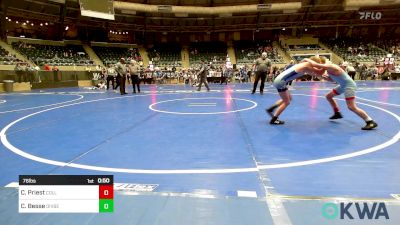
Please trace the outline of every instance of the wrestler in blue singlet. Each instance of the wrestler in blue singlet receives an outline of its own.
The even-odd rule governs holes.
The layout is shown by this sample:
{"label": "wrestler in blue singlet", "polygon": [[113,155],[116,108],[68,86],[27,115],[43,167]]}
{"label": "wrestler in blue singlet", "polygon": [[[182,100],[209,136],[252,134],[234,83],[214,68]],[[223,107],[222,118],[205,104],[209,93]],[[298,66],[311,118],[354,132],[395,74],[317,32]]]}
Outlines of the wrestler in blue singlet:
{"label": "wrestler in blue singlet", "polygon": [[287,83],[296,79],[303,76],[305,74],[296,72],[295,69],[298,67],[295,65],[284,71],[276,77],[273,83],[274,87],[277,88],[278,92],[283,92],[288,90],[287,87]]}
{"label": "wrestler in blue singlet", "polygon": [[339,75],[333,75],[329,73],[328,74],[329,77],[338,84],[332,91],[337,95],[343,94],[343,92],[346,100],[347,100],[355,98],[355,91],[357,87],[356,84],[352,78],[345,72],[344,72]]}

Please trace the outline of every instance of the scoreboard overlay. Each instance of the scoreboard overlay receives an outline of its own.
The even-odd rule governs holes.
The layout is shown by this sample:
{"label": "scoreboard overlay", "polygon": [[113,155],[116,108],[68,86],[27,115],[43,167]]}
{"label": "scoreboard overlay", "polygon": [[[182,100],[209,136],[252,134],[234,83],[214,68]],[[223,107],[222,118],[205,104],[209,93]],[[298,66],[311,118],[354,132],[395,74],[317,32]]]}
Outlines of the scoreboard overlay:
{"label": "scoreboard overlay", "polygon": [[110,213],[114,211],[114,192],[113,175],[19,175],[19,212],[22,213]]}

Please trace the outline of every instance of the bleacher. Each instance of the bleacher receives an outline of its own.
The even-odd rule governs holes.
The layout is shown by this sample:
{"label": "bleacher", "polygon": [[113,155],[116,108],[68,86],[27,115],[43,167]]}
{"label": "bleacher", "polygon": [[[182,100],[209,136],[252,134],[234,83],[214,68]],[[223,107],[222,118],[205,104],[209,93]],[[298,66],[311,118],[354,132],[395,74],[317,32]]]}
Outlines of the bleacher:
{"label": "bleacher", "polygon": [[181,53],[181,49],[180,45],[170,43],[172,44],[158,44],[148,49],[147,48],[148,57],[149,55],[149,60],[152,61],[153,65],[157,66],[158,67],[170,67],[174,66],[177,67],[181,67],[182,65]]}
{"label": "bleacher", "polygon": [[14,56],[9,54],[9,52],[4,49],[5,48],[0,47],[0,65],[14,65],[21,61]]}
{"label": "bleacher", "polygon": [[225,63],[227,55],[227,46],[225,42],[198,42],[196,43],[191,43],[189,50],[189,57],[190,67],[194,67],[198,66],[201,60],[203,59],[207,62],[205,63],[211,62],[216,66],[221,66]]}
{"label": "bleacher", "polygon": [[324,40],[327,46],[333,50],[334,52],[347,61],[371,62],[377,59],[381,60],[380,59],[384,58],[387,54],[387,52],[369,43],[366,44],[361,41],[357,40],[347,39],[346,40],[342,39],[336,40]]}
{"label": "bleacher", "polygon": [[386,51],[391,54],[392,54],[393,57],[397,59],[395,60],[400,60],[400,40],[377,40],[375,44],[382,49]]}
{"label": "bleacher", "polygon": [[102,61],[104,65],[115,64],[122,58],[128,59],[129,58],[134,59],[137,61],[141,61],[141,57],[139,52],[137,48],[114,47],[96,46],[92,46],[92,48]]}
{"label": "bleacher", "polygon": [[72,65],[81,66],[92,65],[95,63],[89,57],[84,50],[82,46],[76,45],[72,45],[58,46],[50,45],[32,44],[21,42],[13,42],[11,46],[36,64],[40,66],[47,64],[51,66],[74,66]]}
{"label": "bleacher", "polygon": [[237,64],[249,64],[253,63],[256,59],[260,57],[261,53],[265,51],[268,55],[268,57],[272,62],[273,63],[284,63],[284,61],[282,57],[278,54],[277,50],[273,48],[272,43],[271,41],[262,42],[240,41],[234,43],[236,56]]}

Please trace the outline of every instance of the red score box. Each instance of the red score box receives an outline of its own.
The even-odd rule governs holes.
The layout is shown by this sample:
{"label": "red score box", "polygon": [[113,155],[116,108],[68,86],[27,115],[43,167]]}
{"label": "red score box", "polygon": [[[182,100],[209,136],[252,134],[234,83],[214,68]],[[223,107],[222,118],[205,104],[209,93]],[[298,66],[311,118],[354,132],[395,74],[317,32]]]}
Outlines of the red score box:
{"label": "red score box", "polygon": [[113,199],[113,191],[114,193],[113,189],[113,185],[100,185],[99,188],[99,199]]}

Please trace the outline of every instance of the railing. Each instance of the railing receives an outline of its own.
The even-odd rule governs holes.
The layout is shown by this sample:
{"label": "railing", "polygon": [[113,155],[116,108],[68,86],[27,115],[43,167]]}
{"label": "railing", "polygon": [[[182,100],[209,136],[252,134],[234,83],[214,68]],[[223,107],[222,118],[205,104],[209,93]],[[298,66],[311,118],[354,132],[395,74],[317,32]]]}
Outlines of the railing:
{"label": "railing", "polygon": [[30,71],[32,72],[20,71],[4,70],[0,72],[0,81],[7,80],[13,80],[16,82],[20,82],[41,83],[52,83],[70,81],[87,80],[91,80],[96,72],[96,71],[92,72],[86,71]]}

